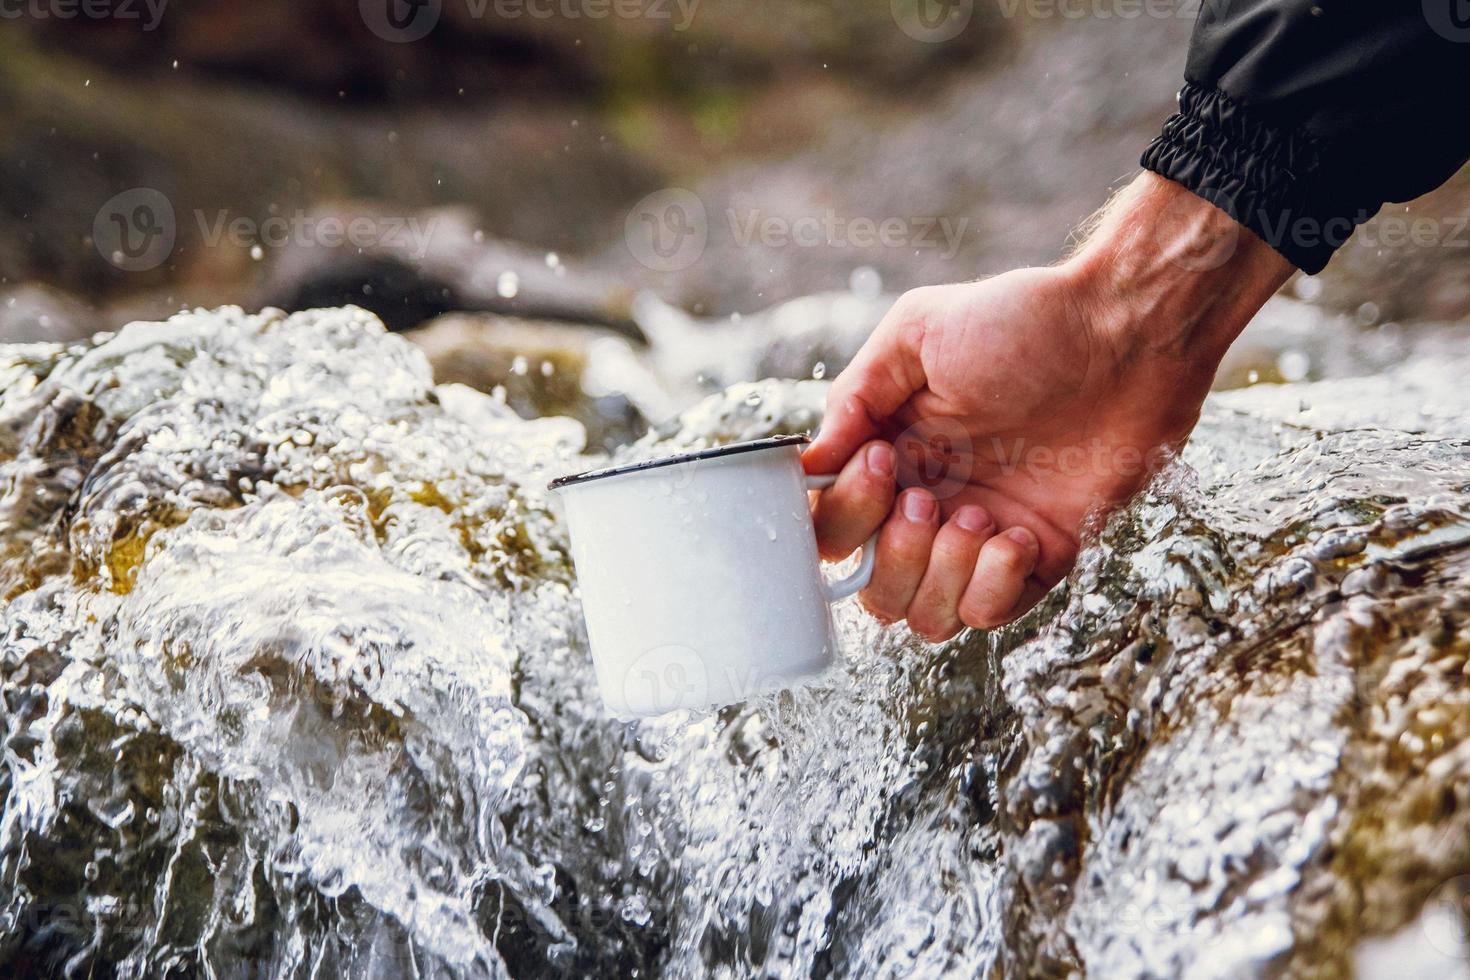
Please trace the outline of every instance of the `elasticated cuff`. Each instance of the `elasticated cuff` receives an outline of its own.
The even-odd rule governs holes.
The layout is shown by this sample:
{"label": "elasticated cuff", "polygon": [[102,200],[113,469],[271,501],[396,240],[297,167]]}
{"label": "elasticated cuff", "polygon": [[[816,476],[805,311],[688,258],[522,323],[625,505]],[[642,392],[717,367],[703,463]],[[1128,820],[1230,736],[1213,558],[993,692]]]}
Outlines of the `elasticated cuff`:
{"label": "elasticated cuff", "polygon": [[1261,115],[1216,89],[1189,83],[1180,91],[1178,112],[1167,120],[1161,134],[1146,149],[1141,159],[1142,167],[1180,184],[1222,210],[1255,233],[1300,269],[1314,275],[1368,215],[1339,213],[1321,176],[1321,149],[1307,132],[1269,124]]}

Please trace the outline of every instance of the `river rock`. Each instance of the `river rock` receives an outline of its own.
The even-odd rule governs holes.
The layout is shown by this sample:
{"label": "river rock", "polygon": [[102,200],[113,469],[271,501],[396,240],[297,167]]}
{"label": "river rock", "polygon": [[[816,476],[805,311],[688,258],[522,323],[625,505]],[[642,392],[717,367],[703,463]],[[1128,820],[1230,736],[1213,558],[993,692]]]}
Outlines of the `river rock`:
{"label": "river rock", "polygon": [[586,426],[588,446],[606,451],[636,438],[647,429],[648,419],[665,419],[674,413],[673,404],[642,352],[617,333],[574,324],[526,320],[490,315],[455,314],[436,319],[406,336],[428,356],[437,382],[462,384],[495,395],[522,417],[567,416]]}

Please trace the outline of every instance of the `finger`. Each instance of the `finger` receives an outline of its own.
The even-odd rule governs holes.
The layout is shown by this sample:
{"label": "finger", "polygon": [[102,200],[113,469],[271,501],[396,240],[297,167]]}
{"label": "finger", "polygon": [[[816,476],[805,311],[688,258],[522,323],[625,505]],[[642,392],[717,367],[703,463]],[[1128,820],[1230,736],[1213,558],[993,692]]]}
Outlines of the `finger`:
{"label": "finger", "polygon": [[971,578],[978,556],[995,531],[994,521],[987,510],[977,505],[968,504],[959,508],[937,533],[927,568],[906,615],[911,628],[930,642],[946,640],[955,635],[963,625],[958,610],[959,602]]}
{"label": "finger", "polygon": [[875,440],[864,447],[847,462],[834,485],[819,496],[813,516],[819,552],[826,560],[837,560],[846,556],[862,544],[882,525],[892,506],[895,490],[896,457],[892,446],[885,442]]}
{"label": "finger", "polygon": [[849,364],[832,383],[820,431],[803,457],[808,472],[825,474],[836,471],[863,443],[882,433],[882,423],[905,403],[911,395],[923,388],[925,380],[920,357],[924,325],[923,311],[930,302],[922,290],[914,290],[901,296]]}
{"label": "finger", "polygon": [[885,524],[878,540],[874,572],[869,584],[860,594],[861,603],[875,616],[886,623],[903,619],[927,567],[939,523],[939,504],[932,494],[920,488],[912,488],[900,494],[893,512]]}
{"label": "finger", "polygon": [[[973,575],[960,603],[959,614],[964,623],[972,627],[990,629],[1004,624],[1019,614],[1017,610],[1037,563],[1039,547],[1035,534],[1025,527],[1015,526],[990,539],[982,550]],[[1026,609],[1041,597],[1038,586],[1029,597]]]}

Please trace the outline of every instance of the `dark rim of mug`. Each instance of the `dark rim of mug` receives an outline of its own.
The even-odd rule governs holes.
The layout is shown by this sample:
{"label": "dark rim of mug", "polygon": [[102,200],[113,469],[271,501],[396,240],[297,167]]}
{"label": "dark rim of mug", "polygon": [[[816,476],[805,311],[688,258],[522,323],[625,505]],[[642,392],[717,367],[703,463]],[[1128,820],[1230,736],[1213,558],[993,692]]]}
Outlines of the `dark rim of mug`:
{"label": "dark rim of mug", "polygon": [[678,464],[697,461],[785,446],[810,443],[810,437],[804,434],[771,437],[696,450],[659,458],[624,464],[557,478],[548,484],[548,490],[555,491],[569,486],[603,478],[622,475]]}

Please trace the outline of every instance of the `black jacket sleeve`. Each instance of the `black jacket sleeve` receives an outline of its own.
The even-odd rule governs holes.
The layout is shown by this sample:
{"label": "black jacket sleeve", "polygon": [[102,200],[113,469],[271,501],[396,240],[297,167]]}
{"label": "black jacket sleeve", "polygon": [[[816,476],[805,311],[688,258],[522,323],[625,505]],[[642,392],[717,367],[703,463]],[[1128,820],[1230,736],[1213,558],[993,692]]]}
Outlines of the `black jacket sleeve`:
{"label": "black jacket sleeve", "polygon": [[1470,114],[1464,101],[1470,89],[1470,0],[1201,0],[1177,111],[1142,156],[1143,167],[1184,185],[1231,215],[1308,273],[1320,271],[1335,250],[1387,201],[1403,201],[1434,189],[1470,158]]}

